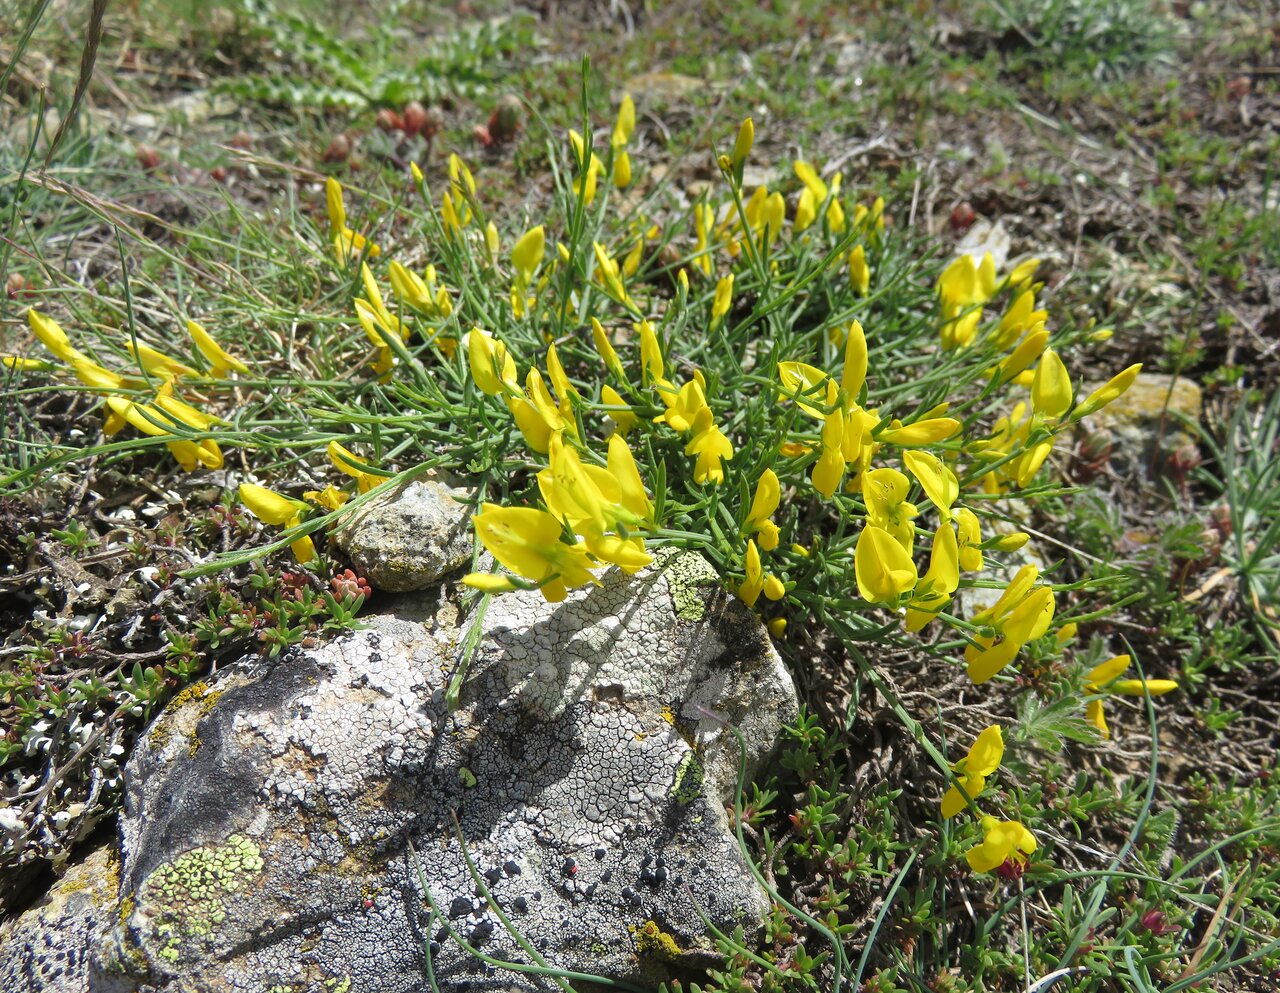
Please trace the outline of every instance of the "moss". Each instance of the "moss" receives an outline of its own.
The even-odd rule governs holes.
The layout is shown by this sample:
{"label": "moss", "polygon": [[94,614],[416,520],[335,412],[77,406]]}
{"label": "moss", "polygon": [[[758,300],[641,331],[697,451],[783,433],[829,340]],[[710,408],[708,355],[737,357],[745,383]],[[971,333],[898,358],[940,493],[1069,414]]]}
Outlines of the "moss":
{"label": "moss", "polygon": [[663,931],[655,921],[649,920],[634,931],[638,955],[657,958],[667,961],[679,961],[684,953],[672,935]]}
{"label": "moss", "polygon": [[170,961],[178,960],[184,938],[210,936],[227,918],[226,897],[240,890],[250,879],[262,871],[264,865],[259,845],[242,835],[232,835],[221,845],[193,849],[155,871],[144,884],[144,898],[158,910],[151,927],[151,937],[162,945],[156,954]]}

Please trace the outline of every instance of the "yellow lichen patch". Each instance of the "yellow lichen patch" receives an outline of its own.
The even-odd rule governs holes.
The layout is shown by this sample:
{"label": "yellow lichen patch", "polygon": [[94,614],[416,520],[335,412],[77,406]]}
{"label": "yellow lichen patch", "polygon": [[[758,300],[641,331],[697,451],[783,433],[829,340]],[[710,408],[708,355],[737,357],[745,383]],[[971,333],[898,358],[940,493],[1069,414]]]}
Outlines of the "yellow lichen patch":
{"label": "yellow lichen patch", "polygon": [[658,924],[652,920],[648,920],[634,931],[638,955],[658,958],[668,961],[680,961],[683,951],[670,933],[662,931]]}
{"label": "yellow lichen patch", "polygon": [[[206,682],[200,681],[188,686],[174,697],[157,720],[149,736],[150,746],[157,751],[161,751],[169,744],[174,734],[180,731],[190,734],[192,739],[188,747],[188,754],[193,756],[199,749],[201,742],[194,734],[194,724],[209,713],[222,694],[223,690],[211,690]],[[192,709],[190,714],[184,713],[189,704],[198,703],[198,707]]]}
{"label": "yellow lichen patch", "polygon": [[670,725],[675,726],[676,716],[673,709],[668,705],[664,705],[660,710],[660,715],[664,721]]}

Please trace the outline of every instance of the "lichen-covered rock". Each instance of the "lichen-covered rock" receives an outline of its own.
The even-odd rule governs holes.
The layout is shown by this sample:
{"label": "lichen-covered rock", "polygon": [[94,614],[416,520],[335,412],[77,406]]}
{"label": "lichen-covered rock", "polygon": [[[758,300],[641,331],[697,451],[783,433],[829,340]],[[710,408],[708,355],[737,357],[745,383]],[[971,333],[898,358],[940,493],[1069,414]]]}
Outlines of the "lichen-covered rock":
{"label": "lichen-covered rock", "polygon": [[[1184,425],[1199,423],[1202,410],[1202,391],[1198,384],[1188,378],[1141,372],[1124,395],[1081,423],[1080,457],[1088,461],[1106,462],[1115,473],[1128,478],[1161,477],[1177,472],[1180,459],[1188,467],[1195,464],[1196,442]],[[1083,398],[1101,383],[1084,385],[1079,392]]]}
{"label": "lichen-covered rock", "polygon": [[[797,706],[790,681],[756,617],[721,589],[700,557],[678,554],[631,578],[612,571],[600,587],[574,591],[564,603],[548,606],[537,593],[505,595],[490,602],[476,642],[464,631],[384,616],[363,630],[319,648],[228,670],[157,723],[128,765],[119,902],[92,950],[94,979],[149,993],[252,991],[403,993],[427,989],[428,967],[442,990],[551,990],[550,981],[486,966],[456,944],[448,930],[498,959],[530,961],[486,901],[487,892],[538,954],[562,968],[651,983],[683,965],[704,964],[713,948],[697,907],[720,929],[759,933],[768,905],[728,827],[724,809],[737,777],[739,748],[725,721],[744,733],[749,764],[759,762]],[[454,714],[444,700],[461,644],[476,643]]]}
{"label": "lichen-covered rock", "polygon": [[359,509],[334,532],[334,540],[374,588],[390,592],[404,592],[424,589],[470,560],[472,540],[465,495],[433,478],[415,479]]}
{"label": "lichen-covered rock", "polygon": [[0,990],[49,993],[83,993],[88,987],[90,950],[113,921],[119,884],[119,873],[113,859],[113,846],[105,845],[92,850],[81,861],[72,863],[62,877],[40,901],[19,917],[0,923]]}

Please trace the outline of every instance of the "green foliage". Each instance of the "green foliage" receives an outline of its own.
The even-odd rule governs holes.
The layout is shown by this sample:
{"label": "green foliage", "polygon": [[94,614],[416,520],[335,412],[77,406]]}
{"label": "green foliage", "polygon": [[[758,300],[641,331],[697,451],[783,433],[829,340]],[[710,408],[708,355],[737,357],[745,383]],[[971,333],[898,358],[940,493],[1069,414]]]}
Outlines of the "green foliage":
{"label": "green foliage", "polygon": [[[398,32],[375,30],[362,44],[334,35],[311,16],[293,12],[271,0],[244,0],[244,14],[259,36],[259,45],[277,65],[270,74],[252,74],[223,81],[219,88],[239,98],[281,107],[338,108],[353,111],[382,107],[401,107],[411,100],[436,103],[445,98],[481,99],[505,81],[512,53],[533,43],[528,22],[518,16],[484,21],[448,29],[410,47]],[[386,23],[393,23],[408,10],[406,0],[395,0],[385,13]]]}
{"label": "green foliage", "polygon": [[1096,78],[1116,77],[1159,61],[1171,64],[1174,35],[1174,23],[1156,0],[1049,0],[1043,3],[1032,0],[986,0],[985,20],[988,25],[1007,28],[1012,40],[1024,42],[1028,47],[1021,54],[1027,63],[1045,69],[1066,64],[1074,70],[1082,69]]}

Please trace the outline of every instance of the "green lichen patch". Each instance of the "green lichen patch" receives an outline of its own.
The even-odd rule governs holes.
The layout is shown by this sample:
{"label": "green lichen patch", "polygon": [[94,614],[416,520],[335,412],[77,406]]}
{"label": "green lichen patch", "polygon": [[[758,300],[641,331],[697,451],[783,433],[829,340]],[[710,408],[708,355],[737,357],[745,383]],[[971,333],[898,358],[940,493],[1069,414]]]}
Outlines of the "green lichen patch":
{"label": "green lichen patch", "polygon": [[160,945],[157,955],[169,961],[178,961],[184,939],[211,935],[227,918],[226,898],[244,887],[264,866],[259,845],[242,835],[232,835],[221,845],[193,849],[155,871],[144,884],[142,900],[157,911],[150,927],[151,938]]}
{"label": "green lichen patch", "polygon": [[681,760],[677,768],[671,792],[672,797],[682,806],[686,806],[693,802],[701,793],[705,780],[704,766],[693,752],[689,752]]}
{"label": "green lichen patch", "polygon": [[671,554],[663,566],[667,579],[675,613],[680,620],[700,622],[705,616],[706,608],[706,588],[718,586],[719,578],[712,567],[701,555],[682,552]]}

